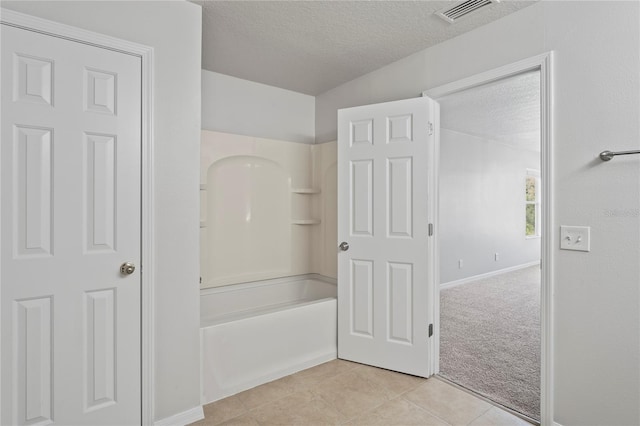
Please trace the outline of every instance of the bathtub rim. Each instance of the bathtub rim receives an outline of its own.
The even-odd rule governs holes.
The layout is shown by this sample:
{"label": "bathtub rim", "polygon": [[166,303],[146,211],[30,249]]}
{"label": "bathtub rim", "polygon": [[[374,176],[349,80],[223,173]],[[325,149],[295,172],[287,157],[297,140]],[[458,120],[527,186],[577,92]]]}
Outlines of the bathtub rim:
{"label": "bathtub rim", "polygon": [[283,310],[296,309],[309,305],[333,300],[337,300],[337,280],[317,274],[304,274],[267,280],[263,280],[244,283],[233,284],[226,286],[203,289],[201,291],[200,297],[225,293],[226,294],[242,293],[252,289],[299,282],[303,282],[311,280],[336,287],[335,292],[336,296],[324,297],[309,300],[309,299],[286,302],[281,304],[269,305],[254,309],[243,310],[214,317],[207,316],[203,316],[202,309],[200,311],[200,329],[218,326],[229,322],[246,320],[250,318],[269,314]]}
{"label": "bathtub rim", "polygon": [[213,287],[200,288],[200,296],[204,296],[212,294],[226,293],[230,293],[242,291],[249,289],[271,285],[282,284],[299,281],[314,280],[320,281],[328,284],[337,285],[337,279],[318,274],[313,273],[307,274],[295,275],[264,280],[258,280]]}

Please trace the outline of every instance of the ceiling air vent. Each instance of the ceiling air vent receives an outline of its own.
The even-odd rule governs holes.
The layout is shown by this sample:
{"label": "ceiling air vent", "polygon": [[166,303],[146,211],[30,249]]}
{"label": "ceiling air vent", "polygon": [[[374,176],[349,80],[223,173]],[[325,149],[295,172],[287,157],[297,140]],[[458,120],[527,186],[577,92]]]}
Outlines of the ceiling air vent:
{"label": "ceiling air vent", "polygon": [[473,13],[484,7],[488,6],[494,3],[499,3],[501,0],[468,0],[451,7],[449,7],[436,12],[437,16],[450,23],[453,23],[457,21],[461,18]]}

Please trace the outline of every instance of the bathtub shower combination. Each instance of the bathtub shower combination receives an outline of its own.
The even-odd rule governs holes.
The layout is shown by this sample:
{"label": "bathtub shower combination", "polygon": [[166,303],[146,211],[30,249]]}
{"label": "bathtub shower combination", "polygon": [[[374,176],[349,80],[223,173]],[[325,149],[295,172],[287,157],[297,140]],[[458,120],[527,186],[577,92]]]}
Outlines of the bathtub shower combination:
{"label": "bathtub shower combination", "polygon": [[336,143],[310,145],[208,131],[203,131],[201,149],[201,328],[202,404],[209,403],[301,370],[337,358],[337,307],[335,278],[337,270],[336,242],[337,234],[337,202]]}
{"label": "bathtub shower combination", "polygon": [[337,358],[337,316],[336,283],[321,277],[301,276],[227,286],[202,290],[201,296],[202,403],[206,404],[304,369]]}

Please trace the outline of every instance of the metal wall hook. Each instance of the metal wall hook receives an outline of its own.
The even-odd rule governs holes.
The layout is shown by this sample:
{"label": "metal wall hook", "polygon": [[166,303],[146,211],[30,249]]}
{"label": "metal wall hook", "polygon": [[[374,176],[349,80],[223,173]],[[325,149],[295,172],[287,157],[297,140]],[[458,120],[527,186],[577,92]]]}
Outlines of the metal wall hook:
{"label": "metal wall hook", "polygon": [[610,161],[614,156],[623,155],[636,154],[640,154],[640,150],[624,151],[614,152],[607,150],[605,150],[599,154],[600,159],[603,161]]}

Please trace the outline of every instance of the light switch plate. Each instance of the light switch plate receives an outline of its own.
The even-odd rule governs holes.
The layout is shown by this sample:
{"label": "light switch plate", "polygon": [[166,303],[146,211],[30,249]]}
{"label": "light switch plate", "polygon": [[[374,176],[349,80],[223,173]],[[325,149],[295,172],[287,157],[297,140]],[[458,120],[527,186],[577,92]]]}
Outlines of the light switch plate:
{"label": "light switch plate", "polygon": [[560,226],[560,248],[566,250],[572,250],[590,252],[590,227],[586,226]]}

